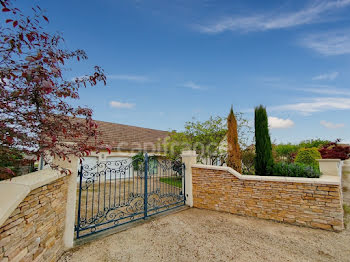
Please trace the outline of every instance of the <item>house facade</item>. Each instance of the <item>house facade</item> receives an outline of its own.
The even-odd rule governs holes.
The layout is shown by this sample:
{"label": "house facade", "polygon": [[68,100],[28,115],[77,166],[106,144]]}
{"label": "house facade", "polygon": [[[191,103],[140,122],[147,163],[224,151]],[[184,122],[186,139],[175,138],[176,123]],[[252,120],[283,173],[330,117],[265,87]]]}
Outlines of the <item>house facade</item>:
{"label": "house facade", "polygon": [[[164,154],[162,144],[169,135],[169,132],[165,131],[140,127],[133,126],[101,121],[95,121],[101,134],[99,138],[104,142],[99,153],[93,152],[88,156],[82,158],[82,165],[92,167],[98,163],[106,161],[122,161],[120,160],[131,162],[132,157],[141,152],[146,152],[151,156],[163,156]],[[39,170],[44,169],[49,166],[42,162],[44,161],[39,161]],[[107,149],[107,146],[111,151],[110,153]]]}

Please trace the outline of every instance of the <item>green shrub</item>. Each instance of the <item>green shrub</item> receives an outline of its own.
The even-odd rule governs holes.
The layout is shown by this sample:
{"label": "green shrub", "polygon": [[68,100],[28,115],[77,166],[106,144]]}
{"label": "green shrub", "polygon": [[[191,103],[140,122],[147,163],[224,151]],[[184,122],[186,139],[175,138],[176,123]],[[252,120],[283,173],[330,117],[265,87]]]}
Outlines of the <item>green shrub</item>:
{"label": "green shrub", "polygon": [[139,153],[133,156],[132,159],[132,164],[135,171],[143,170],[144,168],[144,163],[145,157],[144,159],[144,154],[143,152],[139,152]]}
{"label": "green shrub", "polygon": [[320,148],[325,145],[330,143],[332,141],[327,140],[315,139],[311,139],[309,140],[305,140],[301,141],[298,145],[299,148],[311,148],[315,147],[316,148]]}
{"label": "green shrub", "polygon": [[12,174],[5,172],[0,172],[0,180],[4,180],[9,179],[15,176],[21,175],[20,171],[21,167],[22,166],[26,165],[26,162],[21,151],[17,149],[5,149],[4,147],[0,145],[0,170],[8,169],[11,170]]}
{"label": "green shrub", "polygon": [[346,204],[343,204],[344,216],[344,220],[345,228],[348,228],[348,226],[350,222],[350,206]]}
{"label": "green shrub", "polygon": [[322,158],[317,148],[300,148],[297,154],[294,162],[297,164],[304,164],[312,167],[316,170],[319,170],[319,164],[317,160],[315,159],[320,159]]}
{"label": "green shrub", "polygon": [[254,150],[250,149],[244,149],[246,150],[242,150],[241,154],[242,158],[242,173],[246,175],[253,175],[255,174],[254,169],[254,164],[255,154]]}
{"label": "green shrub", "polygon": [[268,120],[266,111],[266,107],[260,106],[255,108],[255,142],[256,144],[255,148],[256,152],[255,163],[255,175],[259,175],[262,176],[267,175],[271,175],[272,169],[274,163],[272,153],[272,148],[271,141],[269,133],[268,124]]}
{"label": "green shrub", "polygon": [[320,176],[320,172],[314,168],[310,166],[303,164],[298,164],[290,163],[278,162],[280,163],[275,163],[273,167],[273,175],[276,176],[297,177],[315,178],[319,178]]}
{"label": "green shrub", "polygon": [[344,214],[346,215],[350,215],[350,206],[346,204],[343,204]]}
{"label": "green shrub", "polygon": [[290,143],[286,144],[279,144],[274,146],[274,151],[275,149],[277,159],[276,159],[279,163],[279,161],[286,162],[290,163],[293,162],[293,158],[297,152],[298,150],[298,146]]}

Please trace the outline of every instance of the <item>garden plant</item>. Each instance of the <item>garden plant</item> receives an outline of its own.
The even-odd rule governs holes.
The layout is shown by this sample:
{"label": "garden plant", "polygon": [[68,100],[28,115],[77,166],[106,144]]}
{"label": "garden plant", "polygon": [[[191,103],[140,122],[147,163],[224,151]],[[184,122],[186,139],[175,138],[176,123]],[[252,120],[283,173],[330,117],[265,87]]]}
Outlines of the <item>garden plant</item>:
{"label": "garden plant", "polygon": [[232,168],[241,174],[242,170],[242,163],[240,145],[239,146],[237,127],[237,123],[234,112],[232,106],[231,109],[227,119],[228,130],[227,133],[228,154],[227,159],[227,166]]}
{"label": "garden plant", "polygon": [[321,148],[320,147],[319,151],[323,159],[339,159],[344,160],[349,159],[350,151],[350,146],[346,145],[339,145],[340,139],[338,139],[334,142],[332,142],[325,145]]}
{"label": "garden plant", "polygon": [[317,148],[303,148],[299,150],[297,154],[294,162],[297,164],[304,164],[310,166],[316,170],[319,170],[319,164],[317,160],[317,159],[321,159],[321,155],[318,150]]}
{"label": "garden plant", "polygon": [[256,142],[255,148],[256,152],[255,161],[255,175],[265,176],[272,175],[274,161],[273,161],[271,141],[268,126],[268,119],[266,111],[266,108],[261,105],[255,108],[255,144]]}
{"label": "garden plant", "polygon": [[[50,21],[38,6],[32,8],[33,15],[26,15],[9,0],[1,0],[0,51],[1,55],[0,66],[0,155],[12,154],[13,150],[20,149],[22,154],[40,156],[49,161],[52,157],[67,159],[69,155],[84,156],[99,146],[97,125],[92,119],[92,109],[85,107],[74,107],[68,101],[79,99],[78,89],[82,87],[97,85],[99,82],[106,83],[106,77],[101,67],[95,66],[91,74],[71,80],[65,78],[64,72],[68,69],[65,65],[73,60],[79,61],[88,59],[86,53],[80,49],[72,51],[66,49],[62,35],[57,33],[51,34],[44,30],[44,25]],[[10,177],[16,175],[9,167],[0,167],[0,174],[4,177]],[[75,143],[66,143],[66,141],[75,141]],[[77,117],[83,118],[78,122]]]}

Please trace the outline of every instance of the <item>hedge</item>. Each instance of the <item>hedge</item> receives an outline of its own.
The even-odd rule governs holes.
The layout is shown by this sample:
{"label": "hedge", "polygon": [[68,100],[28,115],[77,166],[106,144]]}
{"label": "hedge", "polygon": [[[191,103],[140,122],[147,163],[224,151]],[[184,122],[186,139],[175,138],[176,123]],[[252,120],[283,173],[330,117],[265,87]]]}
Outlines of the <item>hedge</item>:
{"label": "hedge", "polygon": [[302,164],[289,163],[279,162],[280,163],[275,163],[273,167],[273,172],[272,172],[274,176],[299,177],[314,178],[319,178],[321,174],[320,171],[308,165]]}

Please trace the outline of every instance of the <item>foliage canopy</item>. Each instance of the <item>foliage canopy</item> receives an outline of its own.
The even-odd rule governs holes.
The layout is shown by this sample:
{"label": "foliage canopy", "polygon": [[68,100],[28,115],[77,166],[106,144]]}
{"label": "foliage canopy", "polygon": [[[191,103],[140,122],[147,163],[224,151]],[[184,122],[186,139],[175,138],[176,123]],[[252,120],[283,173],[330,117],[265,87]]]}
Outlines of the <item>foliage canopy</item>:
{"label": "foliage canopy", "polygon": [[[23,14],[21,10],[13,6],[11,0],[0,0],[2,6],[0,30],[0,155],[9,154],[16,149],[27,155],[43,156],[45,160],[55,157],[66,158],[71,154],[81,156],[88,154],[98,144],[97,139],[98,132],[96,123],[92,119],[92,110],[85,107],[74,107],[68,103],[68,99],[79,99],[78,91],[80,87],[94,86],[101,81],[105,84],[106,78],[102,69],[96,66],[90,75],[77,78],[73,81],[65,79],[64,74],[66,63],[74,58],[78,61],[88,59],[86,54],[82,49],[71,51],[66,49],[63,44],[64,38],[59,34],[50,34],[44,30],[43,24],[49,21],[38,6],[33,8],[33,14],[29,16]],[[8,168],[0,168],[0,174],[6,173],[10,176],[15,174]],[[77,116],[84,119],[80,121],[76,121]],[[64,141],[75,141],[69,144]]]}
{"label": "foliage canopy", "polygon": [[299,149],[304,148],[320,148],[324,145],[331,143],[327,140],[315,139],[311,139],[309,140],[304,140],[297,144],[290,144],[292,143],[284,144],[278,144],[273,146],[273,150],[275,151],[276,155],[276,161],[280,161],[290,163],[292,163]]}
{"label": "foliage canopy", "polygon": [[298,164],[304,164],[312,167],[316,170],[319,170],[319,164],[317,160],[315,159],[321,159],[321,155],[318,150],[317,148],[300,148],[298,152],[295,159],[295,163]]}
{"label": "foliage canopy", "polygon": [[323,145],[323,147],[319,149],[320,154],[321,154],[323,159],[338,159],[345,160],[349,158],[350,154],[350,146],[346,145],[339,145],[340,139],[338,139],[334,142]]}
{"label": "foliage canopy", "polygon": [[274,164],[273,169],[272,175],[277,176],[298,177],[316,178],[320,177],[320,171],[308,165],[302,164],[286,163],[280,162]]}
{"label": "foliage canopy", "polygon": [[228,130],[227,133],[227,166],[232,168],[237,171],[237,172],[242,173],[242,163],[240,147],[238,139],[237,124],[237,123],[234,112],[232,106],[231,109],[227,119]]}
{"label": "foliage canopy", "polygon": [[[185,150],[195,150],[199,156],[199,159],[217,158],[219,156],[224,161],[226,161],[227,149],[225,144],[227,131],[227,122],[225,118],[219,116],[213,117],[211,116],[208,120],[200,121],[194,119],[185,123],[184,131],[180,132],[172,131],[168,139],[163,145],[164,150],[169,158],[175,160],[179,158],[182,151]],[[244,118],[242,113],[235,113],[237,124],[237,128],[240,146],[245,147],[249,138],[251,131],[248,121]]]}
{"label": "foliage canopy", "polygon": [[272,170],[274,162],[273,160],[271,140],[270,138],[268,126],[268,119],[266,111],[266,108],[261,105],[255,108],[255,144],[256,142],[255,148],[256,152],[255,161],[255,175],[267,176],[272,174]]}

